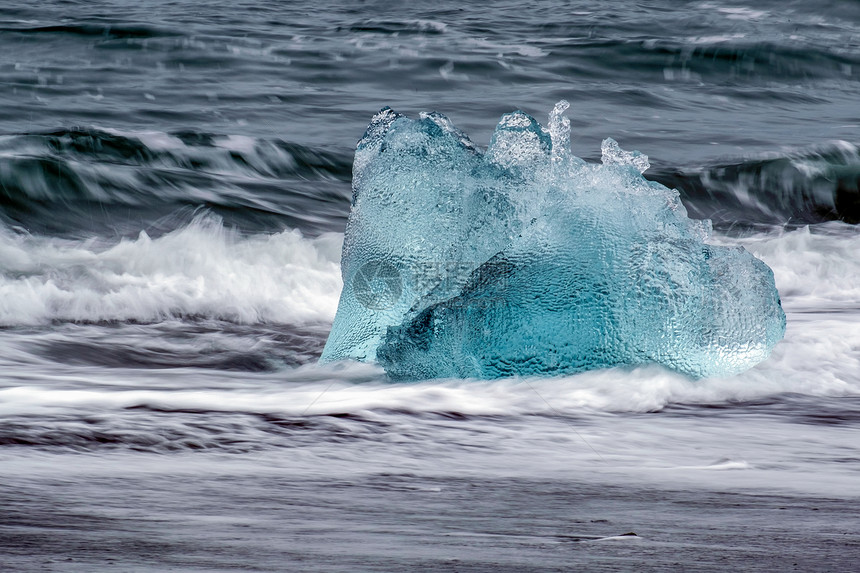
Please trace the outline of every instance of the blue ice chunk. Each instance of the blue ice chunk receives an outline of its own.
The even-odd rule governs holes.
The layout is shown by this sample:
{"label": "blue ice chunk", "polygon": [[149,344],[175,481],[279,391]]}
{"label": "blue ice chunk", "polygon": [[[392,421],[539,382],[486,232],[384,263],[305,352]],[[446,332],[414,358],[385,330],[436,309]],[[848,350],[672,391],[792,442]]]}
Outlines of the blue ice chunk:
{"label": "blue ice chunk", "polygon": [[710,223],[689,219],[677,193],[641,176],[649,166],[646,155],[622,150],[611,138],[602,143],[602,164],[587,164],[569,153],[569,122],[563,115],[567,102],[560,102],[551,113],[548,130],[522,111],[502,117],[486,153],[482,153],[445,116],[426,114],[412,121],[387,109],[376,115],[356,152],[353,205],[346,233],[343,261],[344,291],[322,360],[348,358],[380,362],[393,378],[475,377],[492,378],[515,375],[554,375],[614,366],[656,363],[696,377],[727,375],[744,370],[765,359],[785,332],[785,318],[770,268],[742,248],[709,245]]}
{"label": "blue ice chunk", "polygon": [[493,134],[486,156],[490,162],[507,169],[526,169],[530,172],[537,168],[543,167],[550,158],[552,146],[551,138],[534,118],[520,110],[504,115],[501,119]]}
{"label": "blue ice chunk", "polygon": [[507,199],[506,171],[485,160],[465,134],[454,127],[448,118],[436,112],[413,121],[386,108],[376,115],[358,145],[354,161],[352,206],[345,235],[342,260],[343,289],[338,309],[322,358],[323,362],[348,358],[374,362],[377,348],[388,327],[397,325],[428,305],[457,295],[473,270],[509,244],[521,225]]}

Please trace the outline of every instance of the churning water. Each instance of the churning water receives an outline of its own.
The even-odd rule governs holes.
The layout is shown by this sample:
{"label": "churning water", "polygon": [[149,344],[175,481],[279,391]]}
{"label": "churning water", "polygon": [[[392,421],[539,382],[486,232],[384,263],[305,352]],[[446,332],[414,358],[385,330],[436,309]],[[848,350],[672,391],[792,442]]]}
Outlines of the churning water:
{"label": "churning water", "polygon": [[[855,2],[494,2],[296,2],[84,1],[12,2],[0,5],[0,568],[12,571],[387,571],[668,570],[852,570],[860,553],[860,232],[860,6]],[[500,115],[518,108],[540,117],[562,98],[570,101],[574,154],[595,161],[605,136],[652,158],[647,176],[679,190],[692,217],[713,219],[719,244],[743,245],[773,268],[788,320],[787,336],[767,361],[738,377],[694,381],[659,368],[613,369],[554,379],[458,380],[393,383],[374,365],[317,365],[341,292],[340,247],[350,202],[352,151],[371,116],[386,104],[403,113],[439,110],[484,146]]]}

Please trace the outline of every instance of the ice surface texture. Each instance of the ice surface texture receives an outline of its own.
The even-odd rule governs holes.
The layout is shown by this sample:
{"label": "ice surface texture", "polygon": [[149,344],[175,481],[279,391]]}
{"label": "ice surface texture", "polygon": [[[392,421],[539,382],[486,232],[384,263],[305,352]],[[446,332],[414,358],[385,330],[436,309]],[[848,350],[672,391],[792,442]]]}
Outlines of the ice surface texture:
{"label": "ice surface texture", "polygon": [[762,362],[785,333],[785,318],[770,268],[742,248],[709,245],[710,222],[689,219],[677,193],[641,176],[650,165],[644,154],[623,151],[611,138],[602,143],[602,164],[590,164],[570,155],[566,101],[553,109],[546,129],[530,116],[519,111],[503,116],[485,153],[480,150],[442,114],[425,114],[413,121],[386,108],[374,117],[355,153],[352,205],[342,254],[343,294],[321,361],[345,359],[380,362],[394,379],[457,377],[495,378],[514,375],[555,375],[613,366],[657,363],[695,377],[730,375]]}

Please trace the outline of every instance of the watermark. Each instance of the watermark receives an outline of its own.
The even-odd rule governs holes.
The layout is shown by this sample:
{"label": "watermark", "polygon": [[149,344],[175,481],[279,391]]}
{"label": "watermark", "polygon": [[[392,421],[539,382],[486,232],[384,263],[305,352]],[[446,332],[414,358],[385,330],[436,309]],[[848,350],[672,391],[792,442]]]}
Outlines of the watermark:
{"label": "watermark", "polygon": [[355,297],[358,302],[365,307],[372,310],[386,310],[395,306],[399,301],[403,291],[402,278],[397,266],[387,261],[381,260],[367,262],[359,269],[354,278],[352,284]]}
{"label": "watermark", "polygon": [[[464,306],[475,307],[490,306],[507,301],[507,295],[510,266],[502,264],[489,266],[485,264],[465,261],[433,261],[413,262],[407,265],[398,265],[388,260],[373,260],[361,266],[352,281],[353,294],[360,305],[371,310],[388,310],[404,302],[414,305],[418,301],[425,300],[429,303],[447,301],[449,306]],[[408,301],[402,300],[406,293],[413,298]],[[469,289],[470,284],[479,287],[474,290]]]}

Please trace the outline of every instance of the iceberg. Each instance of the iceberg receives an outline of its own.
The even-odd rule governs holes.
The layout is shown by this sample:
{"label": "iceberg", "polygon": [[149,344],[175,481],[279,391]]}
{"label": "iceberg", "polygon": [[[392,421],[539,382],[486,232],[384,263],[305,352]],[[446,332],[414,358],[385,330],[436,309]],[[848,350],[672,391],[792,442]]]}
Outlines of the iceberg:
{"label": "iceberg", "polygon": [[677,192],[641,176],[649,166],[647,155],[623,150],[612,138],[603,141],[601,164],[588,163],[570,154],[570,123],[564,114],[569,104],[558,102],[544,127],[521,110],[502,116],[486,151],[480,149],[442,113],[423,113],[415,121],[386,108],[375,115],[356,149],[351,210],[345,234],[342,261],[344,285],[332,329],[320,361],[349,359],[380,363],[392,378],[409,380],[445,377],[490,379],[518,375],[560,375],[600,368],[656,363],[693,377],[726,376],[745,370],[764,360],[785,333],[785,317],[770,268],[741,247],[710,245],[710,221],[689,219]]}

